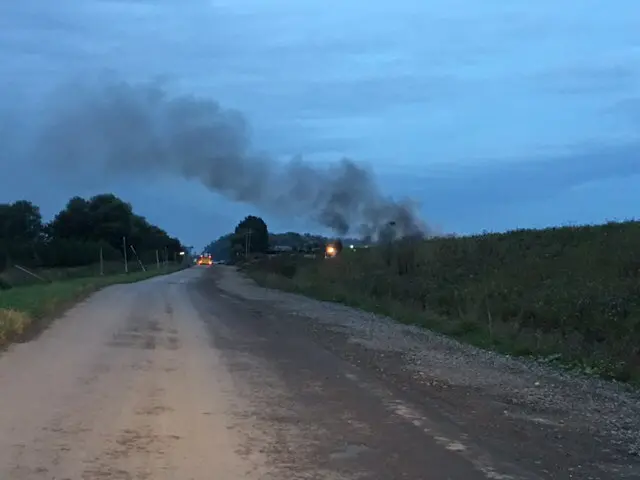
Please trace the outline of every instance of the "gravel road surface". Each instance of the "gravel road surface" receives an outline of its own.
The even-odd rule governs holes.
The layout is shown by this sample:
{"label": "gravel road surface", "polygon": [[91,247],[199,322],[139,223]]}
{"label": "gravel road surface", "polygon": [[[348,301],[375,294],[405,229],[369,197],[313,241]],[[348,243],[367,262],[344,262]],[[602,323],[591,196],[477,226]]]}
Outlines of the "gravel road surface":
{"label": "gravel road surface", "polygon": [[255,479],[274,480],[303,479],[439,480],[640,479],[638,448],[640,409],[638,396],[615,385],[557,374],[542,367],[490,354],[362,312],[256,286],[231,267],[194,268],[135,284],[108,287],[74,308],[35,339],[0,354],[0,479],[20,480]]}

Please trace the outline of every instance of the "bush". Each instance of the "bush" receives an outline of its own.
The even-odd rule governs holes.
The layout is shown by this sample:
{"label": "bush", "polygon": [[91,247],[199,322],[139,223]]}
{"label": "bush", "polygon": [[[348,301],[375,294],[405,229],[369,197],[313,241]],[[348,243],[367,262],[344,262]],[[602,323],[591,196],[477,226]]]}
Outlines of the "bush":
{"label": "bush", "polygon": [[31,324],[31,318],[26,314],[17,310],[0,308],[0,346],[3,345],[14,337],[22,335]]}

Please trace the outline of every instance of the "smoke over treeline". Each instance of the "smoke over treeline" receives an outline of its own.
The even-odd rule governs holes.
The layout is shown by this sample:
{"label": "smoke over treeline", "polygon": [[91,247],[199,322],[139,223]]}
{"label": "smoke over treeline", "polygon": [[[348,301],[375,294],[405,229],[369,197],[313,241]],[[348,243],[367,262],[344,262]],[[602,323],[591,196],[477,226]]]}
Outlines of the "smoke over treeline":
{"label": "smoke over treeline", "polygon": [[376,238],[394,231],[397,236],[422,234],[425,230],[411,202],[396,202],[383,194],[370,171],[347,158],[327,166],[317,166],[298,158],[280,163],[252,149],[247,121],[239,112],[221,108],[215,101],[189,96],[171,96],[158,84],[131,85],[126,83],[110,82],[98,86],[76,86],[57,92],[53,104],[47,106],[42,130],[36,143],[36,155],[40,162],[68,172],[148,178],[157,175],[175,175],[199,181],[208,188],[232,200],[253,204],[267,212],[283,216],[309,218],[340,235],[357,235]]}

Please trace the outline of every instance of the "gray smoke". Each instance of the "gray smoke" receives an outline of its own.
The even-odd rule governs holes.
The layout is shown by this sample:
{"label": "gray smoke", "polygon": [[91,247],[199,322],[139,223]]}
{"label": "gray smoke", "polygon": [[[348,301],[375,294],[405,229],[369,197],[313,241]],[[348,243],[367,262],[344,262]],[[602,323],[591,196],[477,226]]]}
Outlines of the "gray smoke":
{"label": "gray smoke", "polygon": [[110,82],[104,85],[90,87],[75,85],[57,92],[54,103],[45,108],[44,128],[36,143],[38,157],[48,165],[78,175],[98,173],[113,176],[136,176],[144,178],[154,175],[179,175],[185,178],[198,180],[208,188],[232,200],[253,204],[265,211],[283,216],[307,217],[341,236],[353,234],[377,239],[391,228],[394,236],[422,235],[426,230],[416,213],[417,209],[410,202],[398,202],[383,195],[371,172],[353,161],[345,159],[327,166],[317,166],[298,158],[285,162],[278,162],[251,149],[249,128],[243,116],[236,111],[223,109],[215,101],[189,96],[171,96],[158,84],[131,85],[126,83]]}

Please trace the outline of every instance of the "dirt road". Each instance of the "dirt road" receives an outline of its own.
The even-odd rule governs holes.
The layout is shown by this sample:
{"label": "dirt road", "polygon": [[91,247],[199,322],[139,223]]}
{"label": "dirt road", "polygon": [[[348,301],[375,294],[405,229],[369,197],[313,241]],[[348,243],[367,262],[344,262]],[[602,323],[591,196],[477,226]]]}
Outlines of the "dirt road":
{"label": "dirt road", "polygon": [[[38,338],[0,354],[0,478],[13,480],[256,479],[347,479],[522,480],[551,478],[584,479],[640,478],[631,436],[628,444],[615,444],[626,436],[605,437],[593,429],[585,437],[584,425],[569,417],[503,404],[487,394],[488,385],[496,385],[488,371],[482,387],[439,383],[444,364],[461,371],[453,353],[448,364],[431,361],[429,382],[416,380],[416,371],[408,370],[407,355],[392,344],[418,342],[415,335],[387,337],[387,348],[381,348],[371,325],[365,335],[338,307],[312,311],[317,302],[255,287],[228,267],[195,268],[137,284],[108,287],[67,313]],[[617,393],[607,403],[638,414],[636,396]],[[524,382],[530,381],[522,372],[511,372]],[[600,406],[595,393],[590,404]]]}

